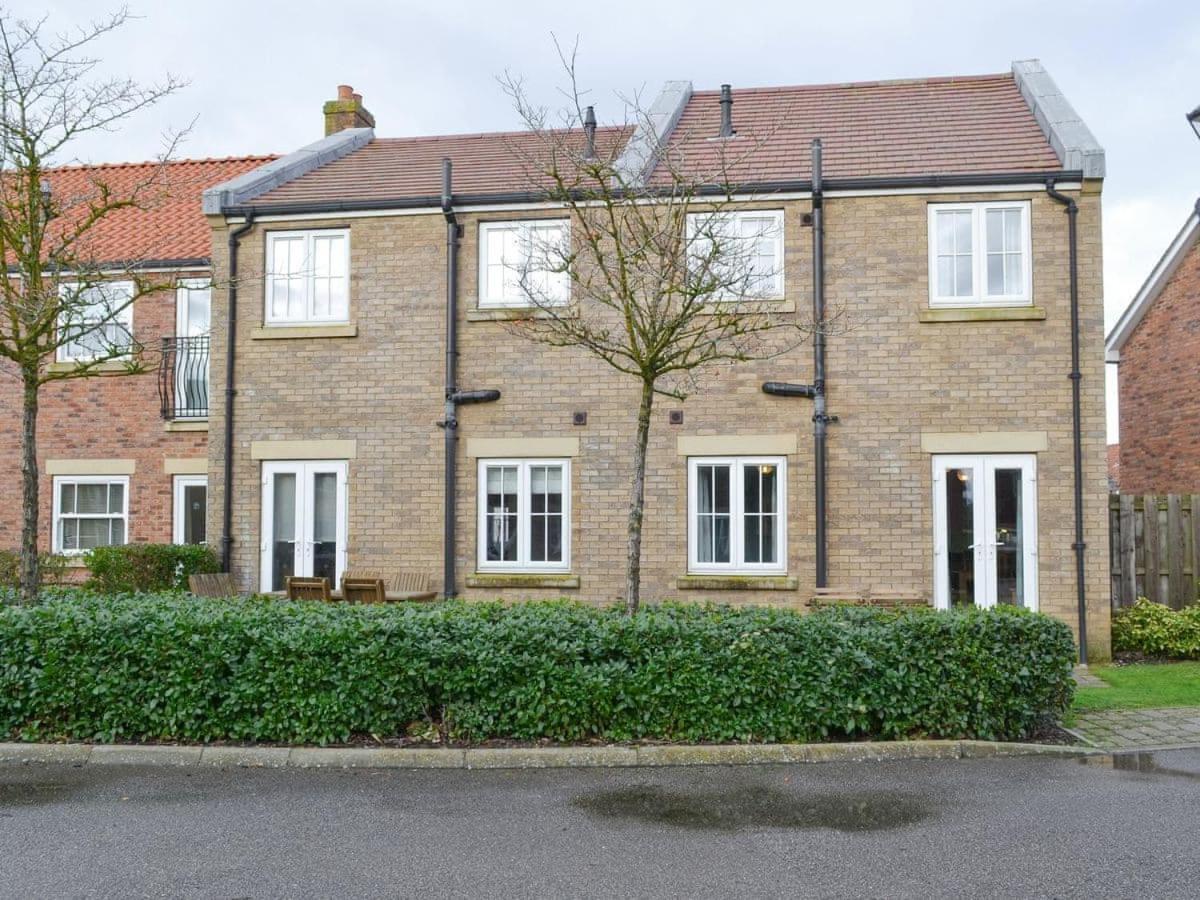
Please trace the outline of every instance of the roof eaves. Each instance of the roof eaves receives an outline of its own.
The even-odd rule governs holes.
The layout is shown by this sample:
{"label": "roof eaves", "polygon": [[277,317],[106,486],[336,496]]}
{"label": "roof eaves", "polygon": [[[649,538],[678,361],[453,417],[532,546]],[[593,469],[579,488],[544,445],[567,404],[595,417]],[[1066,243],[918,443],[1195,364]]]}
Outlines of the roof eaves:
{"label": "roof eaves", "polygon": [[202,209],[205,214],[219,214],[232,207],[238,207],[285,183],[289,182],[361,148],[373,139],[374,133],[370,127],[342,130],[237,177],[207,189],[203,192]]}
{"label": "roof eaves", "polygon": [[1091,131],[1064,96],[1038,59],[1013,61],[1012,73],[1018,88],[1051,146],[1066,169],[1078,169],[1089,179],[1102,179],[1105,175],[1105,153]]}
{"label": "roof eaves", "polygon": [[1195,207],[1176,236],[1106,338],[1106,361],[1115,363],[1120,361],[1120,352],[1163,289],[1173,276],[1187,254],[1200,237],[1200,198]]}
{"label": "roof eaves", "polygon": [[683,113],[693,93],[693,86],[690,80],[666,81],[650,107],[642,116],[614,166],[627,185],[643,185],[659,159],[661,152]]}

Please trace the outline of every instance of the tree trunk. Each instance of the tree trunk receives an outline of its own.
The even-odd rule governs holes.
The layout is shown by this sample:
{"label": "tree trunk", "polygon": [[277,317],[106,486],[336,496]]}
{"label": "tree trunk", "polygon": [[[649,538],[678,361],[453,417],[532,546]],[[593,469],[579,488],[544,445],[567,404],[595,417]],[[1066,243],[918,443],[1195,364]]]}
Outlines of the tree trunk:
{"label": "tree trunk", "polygon": [[38,550],[39,486],[37,460],[36,427],[38,409],[38,392],[39,388],[37,372],[26,369],[22,371],[23,387],[23,408],[21,450],[22,492],[22,536],[20,560],[20,591],[21,601],[28,604],[36,602],[40,580]]}
{"label": "tree trunk", "polygon": [[640,601],[640,571],[646,459],[651,414],[654,396],[653,382],[645,381],[642,386],[642,394],[639,407],[636,440],[634,451],[634,470],[631,489],[627,534],[628,539],[626,593],[626,608],[629,615],[637,613]]}

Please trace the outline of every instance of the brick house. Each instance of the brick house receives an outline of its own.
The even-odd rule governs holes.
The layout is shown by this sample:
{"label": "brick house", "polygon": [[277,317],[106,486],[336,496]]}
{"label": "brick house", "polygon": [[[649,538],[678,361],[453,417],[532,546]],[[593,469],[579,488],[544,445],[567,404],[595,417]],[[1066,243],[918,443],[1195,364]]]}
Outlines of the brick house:
{"label": "brick house", "polygon": [[[285,574],[420,570],[471,598],[571,596],[599,604],[619,599],[624,584],[625,520],[637,385],[581,352],[532,344],[504,330],[513,303],[482,269],[504,257],[503,235],[555,224],[562,211],[527,189],[513,157],[516,134],[380,139],[359,97],[347,88],[327,108],[327,138],[205,193],[218,284],[237,265],[237,297],[220,288],[213,293],[213,359],[233,355],[235,403],[227,437],[223,365],[214,366],[209,439],[209,535],[221,535],[232,573],[244,589],[278,589]],[[923,592],[938,606],[1018,602],[1078,626],[1083,592],[1093,660],[1108,656],[1107,542],[1100,217],[1104,154],[1039,63],[1030,60],[993,76],[732,91],[733,124],[740,134],[771,131],[762,151],[743,159],[744,211],[778,222],[777,239],[764,250],[781,271],[780,310],[803,310],[814,302],[811,139],[824,140],[825,293],[856,325],[828,338],[826,395],[830,412],[825,545],[829,585]],[[764,393],[766,381],[802,381],[813,369],[813,345],[807,343],[780,358],[720,368],[688,402],[658,405],[649,446],[642,574],[644,596],[803,607],[818,583],[812,402]],[[721,94],[670,81],[637,131],[599,132],[597,140],[625,141],[629,155],[665,145],[680,158],[704,154],[721,126]],[[457,297],[458,385],[501,391],[499,401],[458,407],[453,496],[443,463],[448,241],[441,195],[441,159],[453,161],[451,208],[461,229]],[[1064,202],[1077,208],[1078,371],[1072,380],[1071,242]],[[1072,382],[1079,386],[1079,471],[1074,465]],[[1081,584],[1076,574],[1078,542],[1090,548]]]}
{"label": "brick house", "polygon": [[1120,436],[1119,455],[1119,490],[1133,494],[1200,493],[1200,432],[1195,425],[1200,416],[1200,200],[1176,236],[1107,337],[1107,361],[1118,366]]}
{"label": "brick house", "polygon": [[[199,542],[205,539],[208,325],[211,230],[199,207],[202,189],[264,164],[268,156],[155,163],[65,167],[47,173],[53,195],[85,199],[103,182],[119,197],[152,180],[156,183],[153,201],[143,209],[125,209],[110,215],[91,233],[90,252],[95,261],[123,274],[133,265],[175,289],[137,298],[127,316],[135,341],[145,348],[145,374],[116,375],[125,366],[116,361],[95,377],[49,383],[41,391],[38,425],[41,547],[75,556],[95,544],[135,542]],[[0,548],[17,549],[21,535],[20,460],[21,391],[19,381],[11,371],[0,376],[0,484],[5,485],[0,511]],[[71,347],[61,348],[51,367],[72,367]],[[96,508],[85,511],[85,494]]]}

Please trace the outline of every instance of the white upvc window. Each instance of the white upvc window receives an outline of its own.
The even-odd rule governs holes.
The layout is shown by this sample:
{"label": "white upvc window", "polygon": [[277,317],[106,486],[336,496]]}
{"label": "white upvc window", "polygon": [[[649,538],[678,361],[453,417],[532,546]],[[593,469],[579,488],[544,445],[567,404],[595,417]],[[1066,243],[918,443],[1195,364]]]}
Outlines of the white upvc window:
{"label": "white upvc window", "polygon": [[711,300],[760,300],[779,299],[784,296],[784,215],[782,210],[744,210],[689,214],[687,219],[689,268],[691,276],[698,279],[713,277],[723,286],[712,296]]}
{"label": "white upvc window", "polygon": [[1030,205],[1028,201],[990,201],[975,203],[930,204],[928,210],[930,306],[1019,306],[1032,304]]}
{"label": "white upvc window", "polygon": [[134,283],[129,281],[112,281],[92,285],[60,284],[60,311],[58,321],[60,344],[57,351],[57,361],[74,362],[87,362],[99,359],[126,359],[132,349],[133,309]]}
{"label": "white upvc window", "polygon": [[562,572],[570,569],[570,464],[568,459],[487,459],[479,461],[478,480],[478,570],[486,571]]}
{"label": "white upvc window", "polygon": [[269,325],[302,325],[314,323],[344,323],[349,321],[349,249],[350,237],[348,229],[324,229],[320,230],[268,232],[267,239],[265,322]]}
{"label": "white upvc window", "polygon": [[570,296],[570,278],[565,266],[569,249],[569,220],[534,219],[530,220],[481,223],[479,233],[479,306],[483,308],[523,308],[566,304]]}
{"label": "white upvc window", "polygon": [[689,571],[698,574],[785,574],[787,569],[786,459],[782,457],[693,457],[688,459],[688,547]]}
{"label": "white upvc window", "polygon": [[126,544],[128,539],[128,492],[129,480],[127,476],[68,476],[54,478],[53,548],[55,552],[70,555],[77,555],[95,547]]}

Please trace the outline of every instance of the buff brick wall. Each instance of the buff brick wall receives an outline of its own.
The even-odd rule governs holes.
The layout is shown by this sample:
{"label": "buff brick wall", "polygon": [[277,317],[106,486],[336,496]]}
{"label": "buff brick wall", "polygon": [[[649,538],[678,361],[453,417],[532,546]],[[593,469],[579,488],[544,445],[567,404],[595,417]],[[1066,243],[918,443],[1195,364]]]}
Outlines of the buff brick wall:
{"label": "buff brick wall", "polygon": [[[169,291],[138,299],[133,306],[134,336],[146,347],[146,375],[100,375],[86,379],[51,383],[41,390],[38,428],[40,488],[39,545],[47,550],[51,547],[53,477],[46,474],[45,460],[104,459],[133,459],[136,472],[129,477],[129,541],[134,542],[170,542],[172,538],[172,476],[164,473],[164,458],[204,458],[208,436],[201,432],[167,432],[161,419],[157,380],[157,350],[163,337],[175,332],[175,294]],[[21,522],[20,434],[21,424],[21,385],[10,366],[0,376],[0,548],[16,549],[20,544]],[[208,273],[188,273],[178,277],[203,277]]]}
{"label": "buff brick wall", "polygon": [[1119,367],[1120,463],[1120,488],[1126,493],[1200,493],[1200,430],[1195,426],[1200,417],[1200,242],[1191,249],[1121,350]]}
{"label": "buff brick wall", "polygon": [[[1045,431],[1050,443],[1038,459],[1040,608],[1074,625],[1069,314],[1066,215],[1040,193],[1032,196],[1035,303],[1047,310],[1047,320],[922,324],[917,314],[928,305],[926,202],[1032,195],[959,195],[834,198],[827,205],[828,302],[839,323],[829,342],[829,408],[841,421],[829,431],[830,584],[930,591],[932,579],[931,460],[920,448],[921,431]],[[409,215],[308,223],[351,229],[351,315],[358,337],[256,341],[251,331],[262,324],[263,230],[284,225],[257,226],[243,238],[235,418],[233,535],[235,576],[247,589],[258,584],[261,466],[250,459],[250,443],[259,440],[357,439],[359,456],[349,464],[349,566],[361,570],[423,569],[441,581],[443,332],[445,226],[439,215]],[[686,403],[661,399],[655,407],[648,458],[642,595],[802,606],[813,588],[811,402],[762,395],[763,380],[811,381],[811,348],[807,343],[777,359],[716,368]],[[623,591],[625,523],[636,387],[581,352],[530,344],[494,321],[474,321],[478,221],[504,215],[463,215],[460,296],[460,388],[502,390],[500,402],[460,408],[457,580],[460,587],[476,567],[476,462],[465,456],[469,437],[576,437],[581,451],[572,463],[572,570],[581,580],[579,589],[465,590],[467,596],[548,596],[567,593],[595,603],[616,600]],[[788,459],[788,572],[800,582],[796,591],[682,592],[676,580],[686,573],[686,465],[675,449],[680,435],[795,434],[799,451]],[[1090,643],[1094,659],[1108,655],[1104,428],[1099,194],[1081,196],[1080,232],[1086,525]],[[811,231],[799,222],[807,201],[785,203],[785,294],[802,319],[811,303]],[[210,443],[210,534],[220,533],[222,376],[217,366]],[[214,359],[223,353],[226,296],[214,294]],[[214,219],[214,257],[222,267],[227,233]],[[668,425],[668,410],[682,408],[684,424]],[[573,411],[587,411],[587,426],[572,426]]]}

